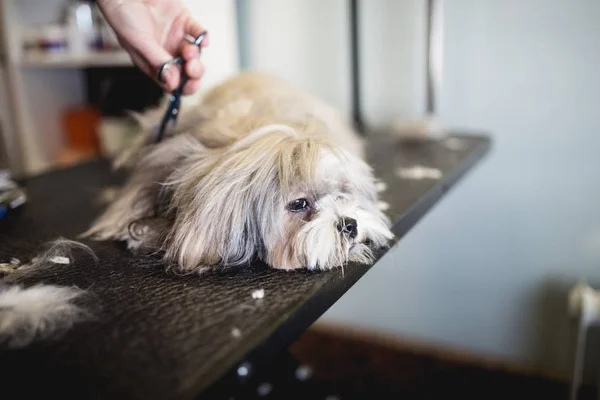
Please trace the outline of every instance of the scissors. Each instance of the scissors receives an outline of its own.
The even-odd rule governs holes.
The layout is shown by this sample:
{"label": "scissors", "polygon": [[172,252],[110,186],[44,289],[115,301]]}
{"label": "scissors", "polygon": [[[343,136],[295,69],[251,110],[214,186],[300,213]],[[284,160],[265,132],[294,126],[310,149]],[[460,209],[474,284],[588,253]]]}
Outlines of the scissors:
{"label": "scissors", "polygon": [[[163,76],[165,69],[171,65],[177,65],[181,66],[181,73],[182,77],[179,85],[171,94],[169,101],[169,105],[160,125],[155,141],[157,143],[163,140],[168,124],[175,125],[179,112],[181,104],[181,98],[184,86],[188,82],[189,78],[184,71],[185,60],[180,56],[164,63],[158,70],[157,75],[158,80],[163,83],[165,82]],[[207,31],[204,31],[196,38],[188,36],[187,40],[201,49],[201,45],[207,34]]]}

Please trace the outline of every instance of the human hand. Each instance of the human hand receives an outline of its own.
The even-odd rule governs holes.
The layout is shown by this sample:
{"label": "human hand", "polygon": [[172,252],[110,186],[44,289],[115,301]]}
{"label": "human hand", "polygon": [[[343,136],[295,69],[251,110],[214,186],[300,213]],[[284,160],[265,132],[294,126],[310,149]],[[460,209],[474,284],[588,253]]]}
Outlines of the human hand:
{"label": "human hand", "polygon": [[[159,83],[167,90],[172,91],[178,86],[182,77],[178,67],[172,66],[166,68],[162,75],[164,83],[157,81],[157,72],[164,63],[180,55],[185,59],[185,73],[190,77],[183,90],[183,94],[191,94],[197,92],[204,69],[203,63],[198,57],[200,49],[186,40],[186,36],[198,37],[205,29],[191,16],[189,11],[180,0],[97,0],[100,9],[104,16],[115,32],[122,46],[129,54],[135,64],[150,77]],[[201,46],[205,47],[208,43],[208,36],[202,42]]]}

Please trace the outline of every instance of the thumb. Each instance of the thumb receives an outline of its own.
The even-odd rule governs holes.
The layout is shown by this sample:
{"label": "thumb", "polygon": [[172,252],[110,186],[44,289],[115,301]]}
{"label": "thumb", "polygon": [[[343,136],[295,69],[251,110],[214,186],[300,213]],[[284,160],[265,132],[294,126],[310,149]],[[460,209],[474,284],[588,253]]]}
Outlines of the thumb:
{"label": "thumb", "polygon": [[161,67],[167,62],[172,60],[174,56],[170,54],[153,38],[149,38],[149,40],[139,40],[134,50],[136,57],[133,57],[134,62],[148,75],[168,90],[174,90],[180,82],[181,74],[179,67],[175,65],[168,65],[163,71],[161,75],[162,83],[157,75]]}

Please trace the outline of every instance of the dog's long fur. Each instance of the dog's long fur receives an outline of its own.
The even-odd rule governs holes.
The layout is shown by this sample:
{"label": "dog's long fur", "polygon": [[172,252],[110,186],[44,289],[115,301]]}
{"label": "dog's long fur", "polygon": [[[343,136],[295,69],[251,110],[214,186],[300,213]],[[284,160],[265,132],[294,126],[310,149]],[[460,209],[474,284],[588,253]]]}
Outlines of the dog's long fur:
{"label": "dog's long fur", "polygon": [[[160,107],[138,117],[145,134],[116,160],[115,165],[130,168],[130,179],[107,209],[84,235],[100,240],[124,240],[130,248],[162,252],[168,265],[185,272],[244,264],[257,257],[276,268],[291,269],[303,267],[325,269],[341,266],[350,261],[367,262],[371,259],[371,247],[384,246],[392,236],[386,219],[377,206],[375,183],[370,169],[364,161],[362,143],[345,119],[331,107],[312,96],[272,76],[247,72],[228,81],[208,93],[201,104],[184,111],[175,130],[169,132],[165,142],[153,145],[151,140],[165,107]],[[60,263],[71,260],[70,249],[79,248],[93,255],[88,247],[77,242],[60,239],[50,244],[48,250],[25,265],[20,265],[0,280],[0,349],[22,347],[34,341],[59,337],[76,323],[94,316],[78,303],[87,293],[79,288],[49,285],[23,286],[21,280],[50,268],[61,268]],[[304,203],[306,207],[296,209],[291,205]]]}
{"label": "dog's long fur", "polygon": [[257,257],[276,268],[291,269],[304,267],[326,269],[343,265],[350,261],[369,262],[372,246],[384,246],[392,236],[386,218],[377,207],[375,184],[370,168],[363,160],[363,144],[344,117],[332,108],[309,94],[277,78],[260,73],[244,73],[225,82],[208,93],[200,104],[181,113],[176,130],[168,133],[168,138],[159,144],[148,144],[162,112],[155,110],[140,117],[148,134],[118,160],[119,165],[131,168],[131,177],[116,199],[84,235],[99,240],[123,240],[131,248],[162,252],[168,265],[183,271],[201,271],[212,267],[241,265]]}

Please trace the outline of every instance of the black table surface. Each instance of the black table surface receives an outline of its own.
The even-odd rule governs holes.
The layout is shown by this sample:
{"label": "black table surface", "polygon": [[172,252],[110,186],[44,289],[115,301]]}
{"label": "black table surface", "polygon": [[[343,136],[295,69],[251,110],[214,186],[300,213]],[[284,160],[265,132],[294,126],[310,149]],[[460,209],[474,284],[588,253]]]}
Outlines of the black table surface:
{"label": "black table surface", "polygon": [[[23,281],[27,285],[39,282],[77,286],[93,292],[96,318],[75,326],[59,341],[35,344],[23,349],[0,352],[0,392],[6,394],[18,390],[19,399],[38,391],[45,395],[58,394],[63,398],[108,398],[193,399],[245,361],[257,369],[288,346],[372,267],[353,265],[325,272],[298,271],[288,272],[271,269],[263,265],[252,265],[234,270],[210,272],[201,276],[179,276],[165,273],[158,259],[150,256],[132,256],[118,243],[98,243],[82,241],[91,246],[98,257],[97,261],[83,252],[75,252],[73,264],[42,272]],[[388,212],[393,222],[393,230],[399,240],[451,187],[485,155],[491,143],[484,135],[453,135],[451,140],[414,145],[400,144],[397,139],[382,134],[369,137],[369,157],[377,176],[388,185],[379,197],[390,205]],[[44,243],[59,236],[75,239],[105,207],[98,200],[101,189],[122,181],[123,177],[112,173],[106,161],[98,161],[68,169],[50,172],[24,181],[30,200],[20,214],[0,222],[0,262],[16,257],[26,261],[36,254]],[[438,169],[443,173],[441,179],[402,179],[395,172],[398,168],[416,165]],[[264,299],[253,299],[252,291],[264,289]],[[386,252],[380,251],[377,260]]]}

